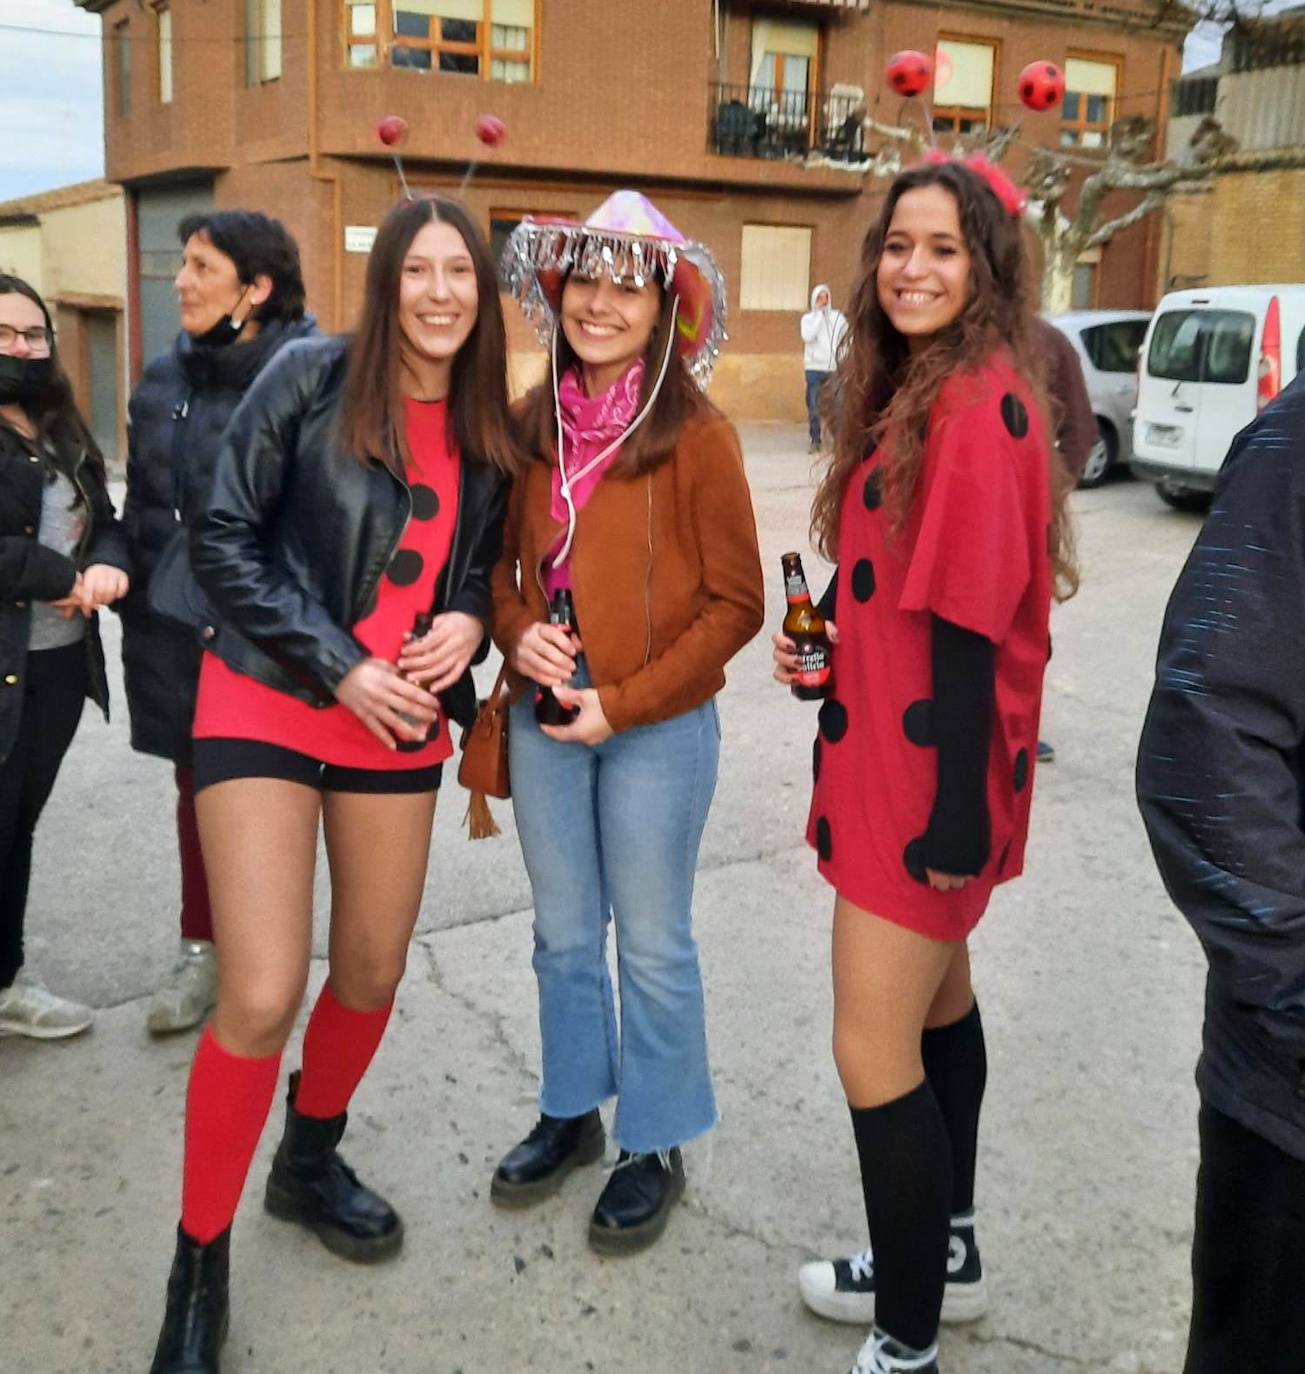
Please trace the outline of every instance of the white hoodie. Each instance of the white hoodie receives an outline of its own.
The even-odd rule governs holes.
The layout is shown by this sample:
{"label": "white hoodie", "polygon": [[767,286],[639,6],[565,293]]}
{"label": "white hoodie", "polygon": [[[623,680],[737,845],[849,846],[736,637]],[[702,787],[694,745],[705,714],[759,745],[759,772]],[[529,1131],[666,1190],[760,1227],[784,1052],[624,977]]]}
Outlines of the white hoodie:
{"label": "white hoodie", "polygon": [[811,310],[802,316],[800,324],[801,335],[804,343],[804,370],[829,373],[836,369],[838,352],[848,328],[845,314],[829,305],[817,310],[816,301],[822,292],[832,301],[832,294],[826,284],[819,284],[813,290],[811,296]]}

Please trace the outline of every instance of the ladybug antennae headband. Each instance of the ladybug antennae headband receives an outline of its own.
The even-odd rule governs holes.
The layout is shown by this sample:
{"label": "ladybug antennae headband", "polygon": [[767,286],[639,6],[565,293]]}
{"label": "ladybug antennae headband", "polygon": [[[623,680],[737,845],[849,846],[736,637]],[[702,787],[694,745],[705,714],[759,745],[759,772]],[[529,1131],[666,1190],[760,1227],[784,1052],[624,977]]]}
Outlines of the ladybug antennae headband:
{"label": "ladybug antennae headband", "polygon": [[921,165],[940,165],[954,162],[964,167],[982,179],[1012,218],[1019,218],[1027,207],[1027,197],[1007,174],[982,154],[974,153],[961,158],[954,158],[938,149],[932,149],[924,155]]}

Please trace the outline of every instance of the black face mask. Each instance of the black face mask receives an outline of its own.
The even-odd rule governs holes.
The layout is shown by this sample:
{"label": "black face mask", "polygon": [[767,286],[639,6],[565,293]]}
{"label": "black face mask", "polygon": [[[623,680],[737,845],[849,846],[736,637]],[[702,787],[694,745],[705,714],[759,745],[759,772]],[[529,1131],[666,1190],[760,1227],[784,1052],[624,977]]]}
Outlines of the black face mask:
{"label": "black face mask", "polygon": [[248,321],[248,314],[238,322],[233,318],[234,312],[240,308],[245,296],[243,289],[231,311],[227,313],[212,326],[201,334],[193,337],[195,343],[202,346],[219,348],[228,346],[236,342]]}
{"label": "black face mask", "polygon": [[15,356],[0,354],[0,404],[13,404],[26,405],[38,399],[49,387],[53,379],[53,360],[48,357],[19,358]]}

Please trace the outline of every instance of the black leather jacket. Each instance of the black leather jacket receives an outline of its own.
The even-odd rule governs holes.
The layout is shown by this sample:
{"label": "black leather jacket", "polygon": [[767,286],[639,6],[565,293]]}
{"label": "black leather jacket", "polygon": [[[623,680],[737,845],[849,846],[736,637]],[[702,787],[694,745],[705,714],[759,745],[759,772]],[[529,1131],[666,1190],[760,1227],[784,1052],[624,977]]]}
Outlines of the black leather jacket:
{"label": "black leather jacket", "polygon": [[[215,623],[200,630],[205,643],[232,668],[317,707],[333,705],[335,687],[368,653],[349,629],[364,616],[409,518],[412,501],[407,486],[378,463],[363,464],[342,448],[338,424],[347,342],[344,338],[300,340],[285,347],[262,372],[231,420],[215,463],[207,509],[190,531],[193,572],[217,613]],[[500,550],[507,484],[496,468],[463,453],[457,519],[450,556],[437,587],[435,612],[460,611],[489,623],[489,576]],[[465,726],[475,718],[476,698],[470,671],[440,696],[446,715]],[[487,652],[487,636],[475,661]]]}
{"label": "black leather jacket", "polygon": [[155,566],[184,521],[192,524],[206,504],[209,479],[225,427],[258,373],[289,341],[317,333],[312,315],[295,320],[266,322],[252,339],[222,347],[201,346],[182,331],[170,350],[151,361],[131,396],[127,488],[122,517],[133,565],[132,591],[118,606],[123,624],[122,659],[133,749],[188,764],[201,650],[192,631],[155,613],[148,602]]}
{"label": "black leather jacket", "polygon": [[[70,593],[79,570],[100,562],[130,572],[125,536],[117,521],[99,467],[89,462],[84,451],[78,458],[73,477],[86,505],[87,525],[74,559],[38,543],[46,465],[8,426],[0,422],[0,763],[9,755],[20,729],[31,619],[31,601],[55,601]],[[97,618],[92,616],[85,639],[88,657],[88,694],[108,717],[108,688]]]}

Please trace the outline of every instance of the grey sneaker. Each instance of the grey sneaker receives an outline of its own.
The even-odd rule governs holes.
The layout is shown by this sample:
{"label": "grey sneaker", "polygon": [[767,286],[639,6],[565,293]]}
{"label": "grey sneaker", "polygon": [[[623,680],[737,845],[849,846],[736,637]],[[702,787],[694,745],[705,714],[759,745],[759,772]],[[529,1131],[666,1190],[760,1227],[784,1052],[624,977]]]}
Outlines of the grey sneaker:
{"label": "grey sneaker", "polygon": [[877,1328],[870,1333],[849,1374],[939,1374],[937,1343],[923,1351],[912,1350]]}
{"label": "grey sneaker", "polygon": [[[875,1279],[872,1250],[868,1249],[857,1255],[831,1261],[813,1261],[800,1266],[798,1279],[801,1296],[808,1309],[831,1320],[870,1327],[875,1319]],[[949,1250],[941,1318],[947,1324],[974,1322],[986,1314],[989,1304],[988,1290],[974,1231],[974,1212],[954,1216],[950,1222]]]}
{"label": "grey sneaker", "polygon": [[152,996],[147,1015],[147,1030],[152,1035],[159,1036],[189,1029],[201,1023],[216,1003],[217,971],[215,948],[211,941],[181,939],[178,958],[171,971]]}
{"label": "grey sneaker", "polygon": [[34,974],[21,969],[12,985],[0,992],[0,1036],[10,1035],[38,1039],[57,1039],[71,1037],[83,1032],[92,1025],[94,1017],[90,1007],[53,995]]}

